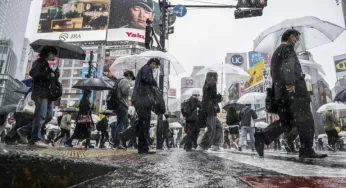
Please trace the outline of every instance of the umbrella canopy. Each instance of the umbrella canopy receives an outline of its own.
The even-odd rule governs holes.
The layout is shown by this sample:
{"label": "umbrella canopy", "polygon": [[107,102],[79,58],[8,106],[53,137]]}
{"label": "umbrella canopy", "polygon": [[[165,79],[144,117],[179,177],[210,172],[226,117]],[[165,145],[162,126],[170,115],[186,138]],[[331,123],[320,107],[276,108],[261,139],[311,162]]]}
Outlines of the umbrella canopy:
{"label": "umbrella canopy", "polygon": [[85,52],[84,51],[80,46],[74,45],[70,43],[66,43],[62,41],[58,40],[48,40],[40,39],[30,44],[30,45],[35,52],[40,52],[45,46],[49,46],[54,47],[57,49],[58,53],[58,57],[61,58],[70,59],[74,59],[85,60],[86,56]]}
{"label": "umbrella canopy", "polygon": [[254,92],[250,92],[252,93],[248,93],[244,95],[238,99],[237,103],[244,104],[263,104],[265,102],[266,94],[264,93]]}
{"label": "umbrella canopy", "polygon": [[[226,75],[227,81],[225,82],[229,83],[233,82],[233,83],[247,80],[251,77],[250,76],[246,71],[241,68],[240,67],[229,64],[214,64],[209,66],[208,66],[199,71],[196,75],[205,75],[209,72],[216,72],[219,74],[223,74],[222,73]],[[219,79],[221,78],[220,75],[219,75]]]}
{"label": "umbrella canopy", "polygon": [[137,55],[141,57],[155,58],[153,57],[158,58],[169,61],[177,75],[179,75],[185,72],[186,72],[184,68],[178,61],[174,56],[166,52],[158,51],[147,51]]}
{"label": "umbrella canopy", "polygon": [[316,69],[323,74],[326,75],[326,74],[323,69],[322,66],[314,61],[310,60],[306,60],[300,59],[299,60],[302,66],[305,66],[310,67]]}
{"label": "umbrella canopy", "polygon": [[131,70],[136,74],[139,70],[141,68],[147,63],[150,58],[136,55],[131,55],[129,56],[125,56],[117,58],[116,59],[112,64],[110,68],[109,69],[112,73],[113,75],[117,77],[121,75],[122,75],[122,73],[128,70]]}
{"label": "umbrella canopy", "polygon": [[23,86],[18,88],[19,89],[14,90],[14,92],[22,94],[24,94],[28,93],[28,92],[30,89],[30,87],[27,87],[24,83]]}
{"label": "umbrella canopy", "polygon": [[329,110],[334,110],[332,111],[339,110],[346,110],[346,104],[342,103],[332,102],[334,103],[329,103],[321,106],[317,111],[317,113],[321,113]]}
{"label": "umbrella canopy", "polygon": [[200,88],[191,88],[187,90],[181,95],[183,96],[187,96],[198,95],[202,95],[202,89]]}
{"label": "umbrella canopy", "polygon": [[342,102],[346,102],[346,89],[345,89],[341,91],[335,96],[334,101]]}
{"label": "umbrella canopy", "polygon": [[16,111],[17,105],[18,104],[9,104],[11,105],[2,106],[4,107],[0,108],[0,115],[5,115]]}
{"label": "umbrella canopy", "polygon": [[68,108],[63,108],[58,112],[77,112],[80,110],[77,108],[70,107]]}
{"label": "umbrella canopy", "polygon": [[278,24],[271,27],[260,34],[254,41],[254,51],[262,52],[272,54],[275,50],[281,43],[281,38],[284,32],[289,29],[294,29],[298,30],[301,34],[302,45],[306,49],[298,49],[298,52],[308,50],[322,45],[333,41],[346,29],[339,26],[329,22],[310,16],[306,16],[308,17],[304,17],[293,19],[288,19]]}
{"label": "umbrella canopy", "polygon": [[236,111],[240,111],[241,109],[245,107],[244,104],[237,103],[236,101],[232,100],[230,101],[228,101],[223,107],[223,109],[227,111],[230,107],[231,107],[235,108]]}
{"label": "umbrella canopy", "polygon": [[102,111],[100,114],[106,115],[110,115],[115,116],[116,115],[113,111],[109,110],[104,110],[106,111]]}
{"label": "umbrella canopy", "polygon": [[174,122],[169,124],[169,128],[182,128],[182,125],[181,124],[177,122]]}
{"label": "umbrella canopy", "polygon": [[265,128],[270,124],[263,122],[256,122],[255,125],[255,127],[264,129]]}
{"label": "umbrella canopy", "polygon": [[28,87],[31,88],[32,86],[32,82],[33,82],[32,78],[29,78],[21,81]]}
{"label": "umbrella canopy", "polygon": [[110,90],[113,88],[110,85],[101,78],[89,78],[85,80],[81,80],[75,84],[72,88],[84,90],[84,89],[97,90]]}

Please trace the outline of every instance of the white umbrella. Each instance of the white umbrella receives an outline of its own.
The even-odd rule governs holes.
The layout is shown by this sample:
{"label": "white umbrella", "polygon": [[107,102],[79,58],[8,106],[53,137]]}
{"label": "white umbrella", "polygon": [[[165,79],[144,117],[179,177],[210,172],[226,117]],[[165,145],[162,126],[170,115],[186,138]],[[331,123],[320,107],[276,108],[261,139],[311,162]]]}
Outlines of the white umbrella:
{"label": "white umbrella", "polygon": [[262,128],[262,129],[266,128],[269,124],[264,122],[256,122],[255,125],[255,127]]}
{"label": "white umbrella", "polygon": [[179,75],[185,72],[186,72],[184,68],[178,61],[174,56],[166,52],[158,51],[147,51],[138,55],[138,56],[143,57],[153,58],[155,57],[157,58],[166,60],[170,62],[170,63],[173,67],[177,75]]}
{"label": "white umbrella", "polygon": [[226,82],[228,82],[229,85],[231,81],[232,82],[235,83],[242,81],[248,80],[250,77],[250,75],[240,67],[229,64],[215,64],[208,66],[199,71],[196,75],[205,75],[209,72],[216,72],[219,74],[225,74],[227,79]]}
{"label": "white umbrella", "polygon": [[131,70],[136,74],[139,70],[141,68],[147,63],[150,58],[136,55],[132,55],[128,56],[125,56],[117,58],[112,64],[110,68],[109,69],[112,73],[114,75],[118,77],[120,75],[122,75],[122,73],[128,70]]}
{"label": "white umbrella", "polygon": [[195,94],[203,95],[202,94],[202,89],[200,88],[191,88],[187,90],[181,95],[184,96],[191,96]]}
{"label": "white umbrella", "polygon": [[300,62],[302,66],[305,66],[317,69],[318,71],[325,75],[326,75],[326,74],[323,69],[322,66],[314,61],[308,60],[299,59]]}
{"label": "white umbrella", "polygon": [[265,101],[266,95],[265,93],[255,92],[250,92],[252,93],[248,93],[244,95],[238,99],[237,103],[244,104],[263,104]]}
{"label": "white umbrella", "polygon": [[174,122],[169,124],[169,128],[182,128],[182,125],[181,124],[177,122]]}
{"label": "white umbrella", "polygon": [[301,34],[302,41],[302,45],[305,49],[298,50],[298,52],[307,50],[333,41],[346,29],[339,26],[329,22],[321,20],[315,17],[309,16],[293,19],[288,19],[276,25],[275,25],[264,31],[254,40],[254,51],[262,52],[272,54],[275,50],[281,43],[281,38],[284,32],[289,29],[294,29],[298,30]]}
{"label": "white umbrella", "polygon": [[92,118],[93,122],[95,125],[101,120],[97,115],[93,114],[92,113]]}
{"label": "white umbrella", "polygon": [[321,106],[317,111],[319,113],[320,113],[330,110],[346,110],[346,105],[343,103],[331,102],[333,103],[329,103]]}

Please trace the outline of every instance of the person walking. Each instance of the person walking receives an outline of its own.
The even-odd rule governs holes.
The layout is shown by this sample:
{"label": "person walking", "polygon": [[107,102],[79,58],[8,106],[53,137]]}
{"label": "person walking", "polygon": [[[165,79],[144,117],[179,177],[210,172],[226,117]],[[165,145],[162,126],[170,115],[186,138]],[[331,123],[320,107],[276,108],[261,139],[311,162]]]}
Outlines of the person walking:
{"label": "person walking", "polygon": [[272,100],[273,104],[269,107],[277,107],[275,108],[271,108],[273,113],[278,113],[281,125],[275,124],[271,124],[262,131],[256,132],[255,139],[256,151],[262,158],[264,154],[264,144],[268,145],[291,127],[296,126],[298,130],[301,146],[299,150],[299,157],[304,158],[322,158],[327,157],[327,155],[317,154],[313,148],[313,143],[315,128],[310,106],[311,99],[306,87],[305,76],[303,73],[301,65],[295,51],[299,47],[300,41],[300,32],[293,29],[289,29],[284,32],[281,39],[282,43],[275,51],[272,58],[270,70],[273,84],[272,89],[271,96],[266,96]]}
{"label": "person walking", "polygon": [[189,104],[192,113],[187,117],[186,118],[186,123],[188,127],[188,133],[186,139],[186,151],[192,151],[192,147],[195,146],[197,147],[197,141],[200,130],[200,128],[198,124],[197,125],[198,117],[198,109],[201,108],[202,108],[202,104],[200,100],[199,101],[200,94],[198,93],[194,93],[189,99]]}
{"label": "person walking", "polygon": [[247,134],[249,134],[251,142],[251,147],[253,152],[255,149],[255,140],[254,136],[255,132],[255,124],[254,120],[257,119],[257,115],[255,111],[256,110],[251,109],[251,105],[250,104],[246,104],[244,108],[241,110],[239,115],[241,131],[241,135],[239,141],[239,145],[238,150],[241,151],[242,151],[242,146],[245,146],[246,144],[247,138]]}
{"label": "person walking", "polygon": [[327,147],[331,150],[335,152],[337,151],[336,144],[336,143],[339,138],[338,134],[336,130],[336,126],[339,126],[340,128],[340,125],[334,114],[332,110],[329,106],[326,107],[327,111],[325,112],[323,112],[322,116],[324,124],[324,129],[327,135],[328,139],[328,143]]}
{"label": "person walking", "polygon": [[30,146],[41,147],[47,147],[49,146],[41,141],[41,128],[46,124],[51,121],[53,115],[53,111],[52,102],[49,98],[49,84],[52,79],[60,78],[60,73],[58,68],[54,71],[50,67],[48,61],[53,60],[57,54],[57,49],[53,47],[47,46],[40,51],[39,57],[33,64],[31,69],[29,73],[33,80],[32,94],[32,98],[35,102],[36,107],[35,109],[33,122],[32,126],[31,137],[29,144]]}
{"label": "person walking", "polygon": [[153,154],[156,152],[150,152],[149,149],[149,141],[148,141],[150,125],[151,117],[151,112],[153,101],[153,87],[157,87],[157,83],[153,76],[153,71],[159,68],[160,64],[160,60],[156,58],[151,58],[138,72],[132,97],[132,102],[136,110],[138,117],[138,127],[139,132],[138,139],[138,154]]}
{"label": "person walking", "polygon": [[68,140],[70,138],[70,134],[71,126],[72,117],[70,112],[67,113],[62,116],[60,128],[61,132],[59,136],[58,137],[54,139],[54,146],[56,141],[57,142],[60,139],[66,136],[66,140]]}
{"label": "person walking", "polygon": [[[222,102],[222,96],[219,94],[217,94],[217,88],[218,74],[215,72],[208,72],[206,76],[205,85],[204,83],[203,89],[202,108],[205,116],[206,116],[207,131],[204,135],[201,142],[196,150],[199,151],[203,151],[209,149],[216,151],[220,149],[221,140],[222,132],[222,126],[220,122],[217,117],[217,113],[220,113],[220,109],[218,103]],[[202,115],[203,117],[203,114],[199,114]]]}

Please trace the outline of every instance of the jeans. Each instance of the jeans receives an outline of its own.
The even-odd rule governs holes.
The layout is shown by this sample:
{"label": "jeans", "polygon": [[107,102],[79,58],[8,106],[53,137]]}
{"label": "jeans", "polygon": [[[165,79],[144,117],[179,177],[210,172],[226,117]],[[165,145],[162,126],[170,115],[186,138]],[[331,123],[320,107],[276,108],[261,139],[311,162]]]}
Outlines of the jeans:
{"label": "jeans", "polygon": [[251,148],[254,149],[254,144],[255,138],[254,140],[255,129],[254,127],[244,126],[242,126],[241,129],[241,134],[239,142],[239,147],[241,147],[245,145],[244,142],[248,141],[247,140],[247,134],[251,135],[250,136],[251,144]]}
{"label": "jeans", "polygon": [[117,126],[115,130],[115,134],[113,138],[114,139],[113,141],[115,145],[118,145],[120,142],[119,133],[123,132],[123,130],[124,130],[128,127],[129,123],[128,116],[128,110],[127,110],[123,108],[119,107],[116,111],[117,117]]}
{"label": "jeans", "polygon": [[41,140],[42,139],[41,134],[41,129],[44,124],[46,124],[51,121],[53,114],[52,101],[51,101],[47,99],[38,98],[35,102],[36,108],[35,108],[33,124],[32,125],[32,132],[31,136],[30,143],[34,143]]}

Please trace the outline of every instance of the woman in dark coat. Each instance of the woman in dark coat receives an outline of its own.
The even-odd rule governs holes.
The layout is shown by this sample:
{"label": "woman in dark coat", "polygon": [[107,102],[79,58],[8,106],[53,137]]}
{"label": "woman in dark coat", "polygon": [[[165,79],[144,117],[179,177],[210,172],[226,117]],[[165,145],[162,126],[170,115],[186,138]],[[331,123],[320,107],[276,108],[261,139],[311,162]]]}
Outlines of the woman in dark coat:
{"label": "woman in dark coat", "polygon": [[222,131],[222,127],[220,122],[217,118],[217,113],[220,113],[220,109],[218,103],[222,101],[221,100],[222,98],[220,94],[217,94],[217,86],[218,74],[215,72],[208,72],[206,78],[205,83],[203,87],[203,91],[202,108],[205,118],[206,116],[207,131],[204,135],[202,140],[197,149],[197,150],[201,151],[209,149],[211,145],[213,150],[218,150],[219,146],[221,142]]}
{"label": "woman in dark coat", "polygon": [[66,141],[66,145],[73,148],[72,143],[73,139],[86,139],[87,141],[85,147],[94,148],[94,146],[92,146],[90,142],[91,132],[91,127],[93,123],[91,115],[91,104],[89,100],[91,96],[91,91],[87,89],[83,91],[83,96],[80,102],[79,109],[79,111],[76,122],[77,122],[74,132],[71,138]]}

